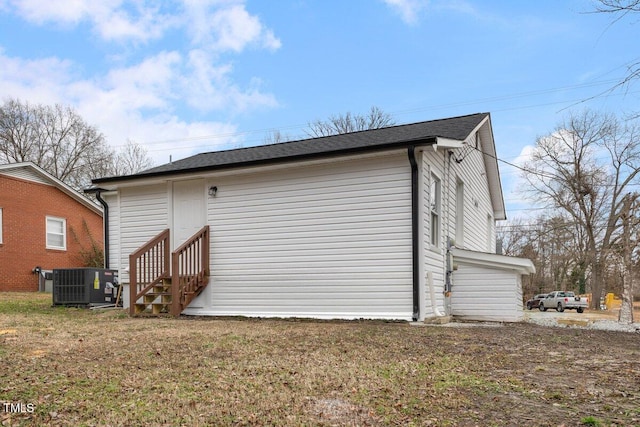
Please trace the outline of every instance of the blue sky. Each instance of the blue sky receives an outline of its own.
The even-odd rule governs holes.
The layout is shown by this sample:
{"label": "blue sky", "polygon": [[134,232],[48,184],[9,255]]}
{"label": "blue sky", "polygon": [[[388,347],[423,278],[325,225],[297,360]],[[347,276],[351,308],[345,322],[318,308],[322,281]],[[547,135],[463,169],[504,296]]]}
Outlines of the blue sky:
{"label": "blue sky", "polygon": [[[588,13],[595,8],[591,0],[515,1],[445,0],[255,1],[229,0],[141,1],[105,0],[58,0],[54,2],[0,0],[0,95],[34,103],[72,105],[90,123],[104,133],[112,147],[122,146],[129,139],[144,145],[157,164],[205,151],[262,144],[270,131],[277,130],[289,138],[305,137],[304,127],[310,122],[343,112],[364,113],[374,105],[391,114],[398,124],[482,112],[491,112],[498,157],[511,162],[521,163],[537,137],[550,133],[566,113],[586,107],[620,114],[640,110],[640,83],[623,90],[606,92],[625,75],[627,65],[640,58],[640,17],[628,17],[613,24],[614,16]],[[515,217],[527,207],[517,192],[519,170],[500,164],[509,217]]]}

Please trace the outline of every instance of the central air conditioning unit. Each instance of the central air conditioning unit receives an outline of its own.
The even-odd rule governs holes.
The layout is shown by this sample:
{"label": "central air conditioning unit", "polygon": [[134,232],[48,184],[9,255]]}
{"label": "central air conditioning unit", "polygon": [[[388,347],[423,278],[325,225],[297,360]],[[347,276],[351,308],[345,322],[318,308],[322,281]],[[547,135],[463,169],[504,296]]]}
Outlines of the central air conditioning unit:
{"label": "central air conditioning unit", "polygon": [[93,307],[116,304],[116,298],[118,294],[118,271],[109,269],[97,268],[73,268],[69,269],[53,269],[53,305],[78,306]]}

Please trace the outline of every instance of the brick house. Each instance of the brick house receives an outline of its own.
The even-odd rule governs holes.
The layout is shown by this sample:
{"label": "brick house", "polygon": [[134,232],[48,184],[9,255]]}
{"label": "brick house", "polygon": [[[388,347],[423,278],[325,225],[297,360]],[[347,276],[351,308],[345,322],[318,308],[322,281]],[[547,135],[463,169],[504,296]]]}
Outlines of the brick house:
{"label": "brick house", "polygon": [[84,266],[81,253],[91,248],[93,243],[102,249],[103,241],[103,226],[102,209],[87,198],[34,164],[28,162],[0,165],[0,291],[38,291],[38,275],[33,272],[36,267],[46,270]]}

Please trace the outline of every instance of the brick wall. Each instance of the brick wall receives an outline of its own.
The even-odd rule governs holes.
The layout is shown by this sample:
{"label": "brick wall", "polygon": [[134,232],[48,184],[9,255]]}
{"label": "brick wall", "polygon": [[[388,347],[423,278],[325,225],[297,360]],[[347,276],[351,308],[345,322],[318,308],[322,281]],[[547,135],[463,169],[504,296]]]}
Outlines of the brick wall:
{"label": "brick wall", "polygon": [[[0,175],[0,207],[2,211],[2,242],[0,246],[0,291],[38,291],[38,277],[32,271],[37,265],[44,269],[83,267],[79,251],[91,248],[91,236],[102,248],[103,236],[102,217],[64,193],[56,187],[12,177]],[[46,216],[51,216],[66,219],[66,250],[46,249]],[[83,221],[87,223],[88,233]]]}

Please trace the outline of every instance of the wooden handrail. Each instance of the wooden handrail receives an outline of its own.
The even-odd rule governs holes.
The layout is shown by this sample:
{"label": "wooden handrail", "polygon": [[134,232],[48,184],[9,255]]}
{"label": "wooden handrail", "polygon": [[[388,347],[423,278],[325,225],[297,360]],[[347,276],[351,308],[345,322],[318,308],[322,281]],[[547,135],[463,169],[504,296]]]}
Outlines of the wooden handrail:
{"label": "wooden handrail", "polygon": [[209,275],[209,226],[206,225],[185,242],[181,245],[171,254],[172,264],[172,285],[171,290],[172,294],[171,313],[174,316],[179,316],[182,311],[191,301],[202,290]]}
{"label": "wooden handrail", "polygon": [[170,231],[169,229],[165,229],[152,239],[144,245],[131,254],[130,257],[138,257],[142,254],[146,252],[151,248],[156,245],[161,241],[168,240]]}
{"label": "wooden handrail", "polygon": [[[135,306],[160,305],[170,304],[170,313],[174,316],[179,316],[184,309],[206,286],[209,274],[209,249],[210,237],[209,226],[205,226],[181,245],[174,251],[170,253],[170,233],[169,229],[163,231],[147,243],[130,255],[130,312],[133,317],[137,311],[146,310]],[[171,301],[161,302],[155,302],[156,298],[163,300],[169,286],[171,291]],[[165,279],[171,279],[170,285],[163,283]],[[158,290],[154,289],[158,285],[164,285]],[[143,302],[139,303],[139,298],[143,298]],[[148,301],[145,295],[150,295]]]}
{"label": "wooden handrail", "polygon": [[131,315],[135,315],[135,305],[139,298],[146,294],[152,288],[163,281],[163,279],[170,277],[170,232],[167,228],[129,256],[130,296],[129,310]]}

